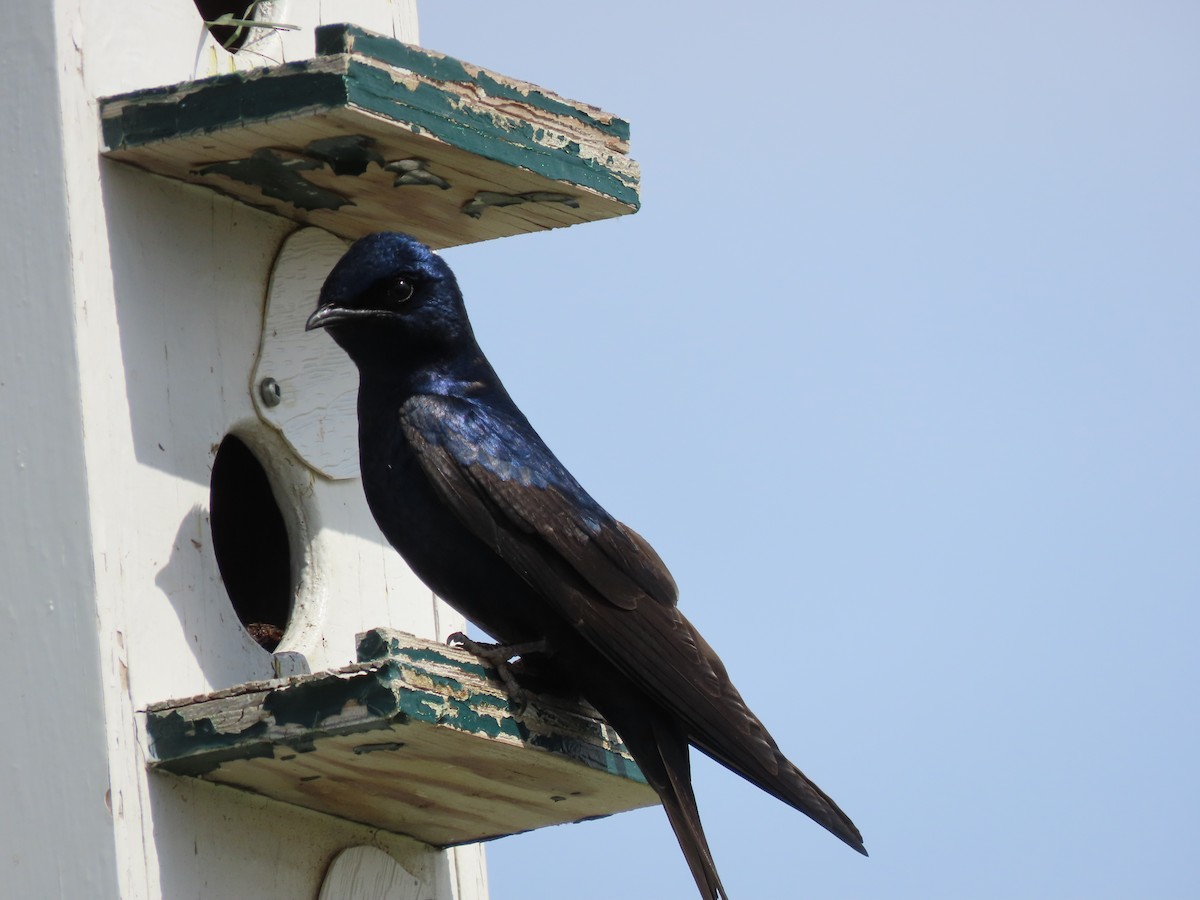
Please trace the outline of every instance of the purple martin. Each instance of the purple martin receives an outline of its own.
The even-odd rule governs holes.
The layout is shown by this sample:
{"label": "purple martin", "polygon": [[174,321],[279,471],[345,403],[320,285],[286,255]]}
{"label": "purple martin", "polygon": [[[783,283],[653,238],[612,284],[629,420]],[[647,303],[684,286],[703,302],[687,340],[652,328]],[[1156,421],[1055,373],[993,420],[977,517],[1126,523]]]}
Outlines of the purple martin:
{"label": "purple martin", "polygon": [[381,232],[358,239],[328,275],[307,329],[325,328],[354,361],[360,373],[358,408],[361,475],[368,504],[384,535],[428,587],[503,645],[537,647],[538,668],[585,697],[616,729],[662,803],[703,898],[727,898],[705,838],[691,784],[689,744],[801,812],[865,855],[860,832],[838,806],[781,753],[774,740],[738,694],[717,654],[678,609],[676,583],[648,541],[605,511],[564,468],[514,403],[475,340],[456,278],[442,258],[410,236]]}

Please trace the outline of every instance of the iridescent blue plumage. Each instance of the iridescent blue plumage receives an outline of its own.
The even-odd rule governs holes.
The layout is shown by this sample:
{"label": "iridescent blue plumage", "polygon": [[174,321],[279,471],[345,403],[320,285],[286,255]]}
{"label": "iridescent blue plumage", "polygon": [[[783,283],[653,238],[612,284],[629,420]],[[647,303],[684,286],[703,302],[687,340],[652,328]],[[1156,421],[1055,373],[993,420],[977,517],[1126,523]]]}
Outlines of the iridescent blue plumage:
{"label": "iridescent blue plumage", "polygon": [[475,341],[455,278],[442,259],[409,236],[382,232],[359,240],[330,273],[308,327],[326,327],[360,368],[359,437],[364,491],[383,533],[426,585],[503,643],[544,642],[546,667],[565,683],[577,689],[614,725],[660,797],[703,897],[726,897],[703,833],[690,783],[689,743],[813,819],[860,852],[866,853],[854,823],[786,758],[734,688],[719,658],[676,607],[677,588],[665,565],[644,539],[608,514],[562,466],[510,398]]}

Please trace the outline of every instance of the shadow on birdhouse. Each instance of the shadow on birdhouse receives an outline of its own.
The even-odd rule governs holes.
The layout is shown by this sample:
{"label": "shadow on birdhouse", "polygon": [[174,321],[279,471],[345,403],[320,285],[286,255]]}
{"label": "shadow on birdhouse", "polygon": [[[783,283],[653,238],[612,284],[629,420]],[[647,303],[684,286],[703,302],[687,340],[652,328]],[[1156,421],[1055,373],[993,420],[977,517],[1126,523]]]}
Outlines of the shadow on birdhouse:
{"label": "shadow on birdhouse", "polygon": [[292,610],[294,593],[289,536],[285,522],[265,469],[245,442],[230,433],[222,440],[213,464],[210,493],[211,528],[214,551],[222,579],[232,605],[241,622],[255,641],[267,650],[274,650],[283,638]]}

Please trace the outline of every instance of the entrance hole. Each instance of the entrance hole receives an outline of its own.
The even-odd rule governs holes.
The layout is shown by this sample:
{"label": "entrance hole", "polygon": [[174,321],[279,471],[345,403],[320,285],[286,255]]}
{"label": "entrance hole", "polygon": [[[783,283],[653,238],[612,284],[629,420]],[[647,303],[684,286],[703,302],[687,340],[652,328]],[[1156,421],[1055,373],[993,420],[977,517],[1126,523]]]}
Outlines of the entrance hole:
{"label": "entrance hole", "polygon": [[274,650],[282,639],[292,611],[294,591],[292,583],[291,551],[288,531],[265,470],[248,446],[234,435],[227,435],[219,446],[212,470],[210,494],[211,529],[215,554],[221,576],[232,605],[242,624],[256,641],[267,650]]}

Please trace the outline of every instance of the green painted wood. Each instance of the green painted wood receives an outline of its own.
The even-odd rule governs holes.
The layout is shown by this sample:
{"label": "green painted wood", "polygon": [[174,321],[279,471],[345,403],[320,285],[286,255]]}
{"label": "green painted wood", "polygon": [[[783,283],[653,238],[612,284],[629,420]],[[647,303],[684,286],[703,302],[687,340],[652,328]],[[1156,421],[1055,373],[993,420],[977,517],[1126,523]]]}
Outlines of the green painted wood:
{"label": "green painted wood", "polygon": [[451,57],[397,41],[350,24],[333,24],[316,28],[316,47],[318,55],[358,54],[392,66],[414,72],[442,82],[460,82],[474,84],[493,96],[517,101],[554,114],[571,117],[623,140],[629,140],[630,130],[628,122],[594,107],[565,99],[534,85],[517,81],[460,61]]}
{"label": "green painted wood", "polygon": [[536,696],[521,715],[515,715],[493,670],[468,653],[398,632],[379,630],[360,636],[360,662],[343,669],[271,683],[257,683],[202,697],[157,704],[146,712],[154,769],[236,787],[444,846],[651,805],[658,800],[616,736],[590,709],[569,698]]}
{"label": "green painted wood", "polygon": [[421,82],[412,89],[398,87],[387,71],[352,59],[348,64],[347,83],[350,103],[398,122],[402,121],[426,130],[437,138],[476,155],[509,165],[528,169],[551,179],[591,188],[632,206],[639,204],[637,182],[623,172],[608,168],[617,161],[617,153],[608,154],[607,165],[581,155],[580,141],[571,141],[560,147],[544,145],[545,129],[538,125],[463,104],[459,95]]}
{"label": "green painted wood", "polygon": [[628,123],[603,111],[468,64],[347,25],[318,28],[316,59],[102,98],[100,108],[104,145],[111,156],[136,159],[129,151],[166,145],[194,135],[223,135],[281,119],[327,115],[338,110],[360,110],[484,159],[598,192],[636,211],[639,202],[637,169],[627,157]]}
{"label": "green painted wood", "polygon": [[348,98],[344,75],[336,70],[316,71],[311,60],[264,69],[236,73],[105,97],[100,100],[102,136],[108,151],[128,149],[197,133],[207,134],[238,126],[294,113],[307,108],[329,108],[345,104]]}

